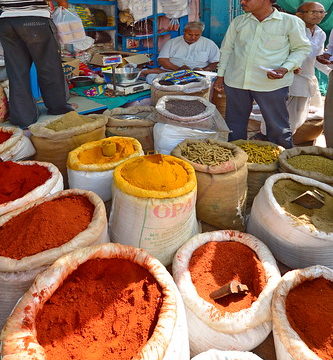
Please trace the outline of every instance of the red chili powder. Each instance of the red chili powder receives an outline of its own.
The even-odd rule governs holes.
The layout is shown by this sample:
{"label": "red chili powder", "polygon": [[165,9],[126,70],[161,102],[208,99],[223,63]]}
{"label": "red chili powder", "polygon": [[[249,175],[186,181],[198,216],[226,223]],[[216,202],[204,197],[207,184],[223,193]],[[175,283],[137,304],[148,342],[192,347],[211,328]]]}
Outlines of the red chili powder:
{"label": "red chili powder", "polygon": [[1,130],[0,131],[0,144],[1,144],[9,139],[12,135],[12,133],[10,132],[5,132]]}
{"label": "red chili powder", "polygon": [[37,205],[14,217],[10,220],[0,227],[0,256],[3,256],[19,260],[24,257],[33,255],[45,250],[58,247],[69,241],[74,237],[87,228],[92,218],[95,207],[85,196],[77,195],[72,196],[65,196]]}
{"label": "red chili powder", "polygon": [[156,326],[163,301],[163,294],[160,286],[151,274],[144,268],[127,260],[117,259],[93,259],[83,264],[69,276],[46,303],[37,315],[36,324],[38,342],[43,346],[48,360],[79,360],[83,359],[100,360],[129,360],[137,354],[150,338]]}
{"label": "red chili powder", "polygon": [[[192,281],[200,297],[209,302],[219,309],[222,313],[229,312],[233,313],[251,307],[251,304],[256,300],[266,284],[265,272],[263,267],[255,252],[247,246],[241,243],[233,241],[221,242],[211,241],[199,247],[193,253],[189,265]],[[222,298],[214,300],[209,297],[209,294],[232,280],[237,280],[248,286],[249,290],[248,294],[232,294]]]}
{"label": "red chili powder", "polygon": [[286,313],[290,324],[307,346],[323,360],[333,360],[333,282],[322,277],[311,280],[306,280],[291,290],[288,294],[286,300]]}
{"label": "red chili powder", "polygon": [[29,165],[22,165],[9,161],[5,162],[0,162],[0,204],[15,200],[25,195],[32,190],[37,187],[45,183],[51,176],[50,171],[45,167],[37,164]]}

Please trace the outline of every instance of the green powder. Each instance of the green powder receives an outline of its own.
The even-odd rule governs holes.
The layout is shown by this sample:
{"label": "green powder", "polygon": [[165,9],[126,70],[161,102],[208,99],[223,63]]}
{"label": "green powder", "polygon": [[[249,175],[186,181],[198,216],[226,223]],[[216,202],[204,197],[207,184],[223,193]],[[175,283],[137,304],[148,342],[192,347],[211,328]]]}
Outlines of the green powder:
{"label": "green powder", "polygon": [[73,111],[67,113],[63,116],[52,122],[48,125],[47,124],[46,128],[56,131],[56,132],[66,130],[75,127],[82,126],[92,121],[89,117],[80,115],[77,112]]}
{"label": "green powder", "polygon": [[333,176],[333,160],[323,156],[317,155],[298,155],[288,159],[287,162],[295,168],[298,169],[308,171],[317,172],[323,174],[327,176]]}
{"label": "green powder", "polygon": [[[280,206],[295,220],[298,225],[310,225],[311,229],[329,233],[333,232],[333,196],[322,190],[313,186],[304,185],[293,180],[284,179],[276,182],[273,186],[273,194]],[[300,195],[309,190],[311,191],[316,190],[324,196],[325,205],[319,209],[308,209],[290,201],[293,200]]]}

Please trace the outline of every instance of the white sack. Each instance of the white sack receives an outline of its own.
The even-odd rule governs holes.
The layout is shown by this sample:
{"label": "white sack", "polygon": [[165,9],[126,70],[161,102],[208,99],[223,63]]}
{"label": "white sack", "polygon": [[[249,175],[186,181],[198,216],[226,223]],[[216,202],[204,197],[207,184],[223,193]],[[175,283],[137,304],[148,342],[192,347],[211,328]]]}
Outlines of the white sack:
{"label": "white sack", "polygon": [[261,360],[261,358],[254,354],[250,352],[228,351],[222,351],[214,349],[211,349],[192,358],[192,360]]}
{"label": "white sack", "polygon": [[34,147],[32,143],[29,138],[23,135],[23,130],[15,127],[2,127],[1,130],[7,132],[12,132],[13,134],[8,140],[0,144],[0,159],[4,161],[12,161],[23,160],[33,156],[36,152]]}

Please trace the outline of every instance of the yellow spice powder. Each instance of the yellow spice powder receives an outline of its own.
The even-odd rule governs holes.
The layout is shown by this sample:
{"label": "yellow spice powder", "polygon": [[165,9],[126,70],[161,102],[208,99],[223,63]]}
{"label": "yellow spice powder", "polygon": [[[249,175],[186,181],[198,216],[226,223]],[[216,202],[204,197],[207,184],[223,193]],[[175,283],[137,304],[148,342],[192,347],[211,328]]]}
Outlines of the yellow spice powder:
{"label": "yellow spice powder", "polygon": [[189,177],[185,168],[171,157],[166,157],[157,153],[157,155],[152,155],[139,157],[128,165],[123,167],[121,174],[126,181],[132,185],[145,190],[168,191],[183,187],[188,181]]}
{"label": "yellow spice powder", "polygon": [[[110,138],[99,142],[99,144],[92,148],[81,151],[78,156],[79,161],[83,164],[99,164],[112,163],[117,162],[129,156],[135,152],[135,149],[133,143],[130,139],[123,138],[119,139],[114,139]],[[112,156],[107,156],[112,154]]]}

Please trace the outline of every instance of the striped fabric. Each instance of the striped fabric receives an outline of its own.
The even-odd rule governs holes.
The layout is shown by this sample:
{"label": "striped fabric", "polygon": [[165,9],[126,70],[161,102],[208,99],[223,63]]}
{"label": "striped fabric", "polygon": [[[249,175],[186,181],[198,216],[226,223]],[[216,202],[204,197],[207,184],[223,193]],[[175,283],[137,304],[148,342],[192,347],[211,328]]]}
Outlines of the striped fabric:
{"label": "striped fabric", "polygon": [[48,6],[45,0],[23,0],[17,1],[19,0],[0,0],[0,7],[2,11],[19,10],[25,10],[23,11],[29,10],[33,10],[48,9]]}

